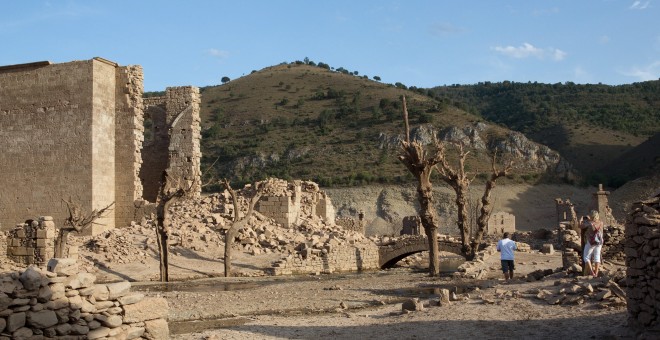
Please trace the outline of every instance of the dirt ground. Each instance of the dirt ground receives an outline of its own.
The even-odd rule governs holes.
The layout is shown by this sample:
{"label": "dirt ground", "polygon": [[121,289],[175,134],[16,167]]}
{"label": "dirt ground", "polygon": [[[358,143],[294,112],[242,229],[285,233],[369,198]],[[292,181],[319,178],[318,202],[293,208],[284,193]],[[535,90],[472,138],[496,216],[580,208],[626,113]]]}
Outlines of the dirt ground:
{"label": "dirt ground", "polygon": [[[171,276],[180,279],[202,278],[197,280],[163,285],[144,281],[157,275],[157,265],[119,265],[106,271],[118,277],[145,282],[133,284],[135,289],[151,296],[162,296],[168,300],[170,329],[173,339],[388,339],[530,338],[539,339],[588,338],[631,339],[635,336],[626,326],[626,306],[605,308],[598,302],[588,297],[582,305],[549,305],[546,301],[534,298],[538,289],[551,289],[558,280],[575,280],[561,272],[534,282],[527,282],[523,277],[536,269],[554,269],[561,266],[561,254],[545,255],[535,251],[530,253],[516,252],[516,278],[510,283],[502,282],[497,254],[487,261],[491,269],[486,279],[476,280],[453,278],[449,275],[433,278],[415,266],[363,273],[310,276],[280,277],[248,276],[258,274],[271,260],[269,256],[255,256],[240,254],[235,261],[236,269],[245,277],[207,278],[222,272],[223,263],[219,259],[172,256]],[[469,298],[440,307],[432,304],[437,300],[440,287],[459,293],[468,294]],[[415,297],[425,304],[424,311],[402,312],[402,301]],[[616,265],[605,265],[608,270],[616,270]]]}

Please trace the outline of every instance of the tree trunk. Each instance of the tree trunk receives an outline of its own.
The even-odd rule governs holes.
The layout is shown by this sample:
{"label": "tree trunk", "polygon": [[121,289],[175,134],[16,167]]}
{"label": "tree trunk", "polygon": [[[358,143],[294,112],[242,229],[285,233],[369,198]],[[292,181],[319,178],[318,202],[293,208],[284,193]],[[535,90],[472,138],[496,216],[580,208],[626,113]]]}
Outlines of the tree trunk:
{"label": "tree trunk", "polygon": [[225,277],[231,277],[231,268],[232,252],[231,248],[235,237],[235,233],[236,229],[234,225],[228,229],[225,235],[224,263]]}
{"label": "tree trunk", "polygon": [[472,260],[471,259],[470,231],[467,226],[468,218],[468,211],[467,186],[464,186],[459,183],[452,186],[454,189],[456,194],[457,216],[457,223],[459,230],[461,233],[462,251],[466,256],[468,260]]}
{"label": "tree trunk", "polygon": [[495,181],[492,179],[486,183],[485,191],[481,199],[481,205],[480,214],[477,220],[477,227],[478,227],[476,235],[472,242],[472,251],[471,256],[474,257],[478,251],[485,231],[492,211],[492,206],[491,201],[490,194],[492,190],[495,186]]}
{"label": "tree trunk", "polygon": [[66,256],[65,251],[66,247],[68,243],[68,237],[71,230],[69,230],[65,228],[61,228],[59,232],[58,238],[56,239],[55,246],[55,252],[54,257],[57,258],[62,258]]}
{"label": "tree trunk", "polygon": [[169,206],[175,202],[175,196],[172,196],[159,201],[157,208],[157,225],[156,229],[157,233],[157,240],[159,248],[160,266],[160,278],[161,282],[169,282],[169,249],[168,244],[170,219],[169,218]]}
{"label": "tree trunk", "polygon": [[429,275],[432,277],[438,276],[439,272],[439,252],[437,240],[437,221],[432,186],[430,179],[432,168],[428,167],[421,172],[418,178],[418,199],[420,203],[420,216],[429,244]]}

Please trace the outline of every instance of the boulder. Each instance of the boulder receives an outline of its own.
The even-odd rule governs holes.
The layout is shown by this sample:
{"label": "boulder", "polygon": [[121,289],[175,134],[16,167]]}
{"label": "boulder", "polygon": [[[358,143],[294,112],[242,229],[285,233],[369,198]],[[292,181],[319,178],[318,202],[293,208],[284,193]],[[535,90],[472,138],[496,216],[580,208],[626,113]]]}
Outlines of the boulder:
{"label": "boulder", "polygon": [[39,289],[42,284],[42,280],[43,276],[39,270],[33,266],[29,266],[19,277],[20,282],[22,283],[25,289],[30,291]]}
{"label": "boulder", "polygon": [[421,311],[424,309],[423,305],[419,300],[418,298],[414,298],[406,300],[402,304],[402,311]]}

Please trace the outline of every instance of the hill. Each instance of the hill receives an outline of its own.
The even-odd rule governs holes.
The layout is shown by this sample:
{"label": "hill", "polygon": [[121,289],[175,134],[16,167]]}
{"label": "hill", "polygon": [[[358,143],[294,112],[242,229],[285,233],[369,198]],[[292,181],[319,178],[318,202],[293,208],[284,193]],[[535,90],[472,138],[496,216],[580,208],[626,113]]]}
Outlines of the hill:
{"label": "hill", "polygon": [[[399,146],[391,140],[403,133],[402,111],[400,97],[406,95],[412,126],[423,124],[437,131],[453,126],[466,127],[485,120],[428,96],[425,91],[413,91],[361,77],[301,63],[293,63],[269,67],[219,86],[202,88],[203,164],[204,169],[215,162],[212,170],[217,177],[227,177],[238,185],[271,176],[286,179],[311,179],[324,186],[408,182],[407,172],[395,157]],[[490,167],[487,152],[477,153],[470,165],[473,171],[487,171]],[[497,126],[487,127],[488,142],[506,135],[508,130]],[[528,174],[522,170],[519,175]]]}
{"label": "hill", "polygon": [[[273,176],[285,179],[310,179],[326,187],[378,183],[401,183],[410,181],[409,175],[397,161],[398,141],[403,132],[401,96],[406,95],[412,126],[421,128],[413,133],[423,139],[435,134],[451,138],[461,138],[477,149],[467,166],[473,172],[489,171],[489,150],[498,145],[505,151],[522,146],[516,157],[537,153],[530,162],[538,163],[539,153],[542,162],[560,157],[544,147],[527,142],[526,137],[558,151],[566,161],[559,160],[562,166],[587,177],[585,183],[605,183],[616,186],[648,171],[637,171],[645,161],[658,159],[658,148],[648,147],[635,148],[660,130],[660,113],[659,82],[648,82],[622,86],[558,84],[481,83],[477,85],[437,87],[433,89],[408,88],[402,84],[385,84],[340,68],[334,71],[326,64],[295,62],[268,67],[235,80],[223,79],[224,84],[202,88],[202,131],[203,170],[217,178],[228,177],[236,186]],[[547,167],[523,167],[506,180],[516,182],[535,182],[546,174]],[[509,128],[526,134],[514,135]]]}
{"label": "hill", "polygon": [[[505,81],[500,83],[480,83],[476,85],[460,85],[436,87],[428,91],[436,98],[451,103],[485,119],[524,133],[532,140],[550,147],[558,152],[595,183],[609,177],[612,185],[621,185],[625,180],[644,175],[645,171],[636,171],[637,167],[647,167],[637,162],[624,164],[616,168],[623,170],[613,174],[609,165],[633,158],[652,160],[660,157],[658,148],[634,148],[660,131],[660,81],[650,81],[619,86],[597,85],[578,85],[568,82],[564,84],[517,83]],[[625,179],[620,175],[626,173]]]}

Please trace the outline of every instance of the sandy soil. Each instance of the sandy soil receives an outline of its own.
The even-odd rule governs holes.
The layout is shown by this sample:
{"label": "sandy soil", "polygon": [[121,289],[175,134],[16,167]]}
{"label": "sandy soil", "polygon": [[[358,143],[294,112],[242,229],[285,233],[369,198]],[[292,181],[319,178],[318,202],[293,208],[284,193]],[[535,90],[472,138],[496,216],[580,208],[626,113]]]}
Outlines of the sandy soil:
{"label": "sandy soil", "polygon": [[[504,283],[497,268],[499,259],[496,255],[487,261],[491,269],[488,278],[481,280],[458,279],[447,276],[431,278],[424,272],[410,267],[356,274],[286,277],[250,277],[210,278],[170,284],[166,287],[156,283],[135,283],[133,288],[148,295],[165,297],[170,305],[169,320],[173,339],[377,339],[535,338],[542,339],[574,338],[578,333],[590,338],[635,338],[626,325],[626,307],[603,308],[598,301],[588,299],[581,305],[551,305],[534,297],[533,288],[552,288],[558,279],[573,280],[560,273],[536,282],[526,282],[522,277],[535,269],[558,268],[561,264],[560,252],[550,255],[533,253],[517,253],[517,278],[511,283]],[[171,270],[174,277],[185,278],[201,277],[221,272],[222,261],[208,261],[182,256],[174,257]],[[244,275],[255,274],[268,262],[268,257],[242,255],[236,261],[237,267]],[[469,300],[452,302],[449,306],[431,306],[440,288],[468,294]],[[152,275],[142,266],[121,265],[115,268],[116,273],[137,279]],[[412,297],[418,297],[426,306],[425,310],[402,313],[401,302]],[[510,297],[502,297],[508,290]]]}

